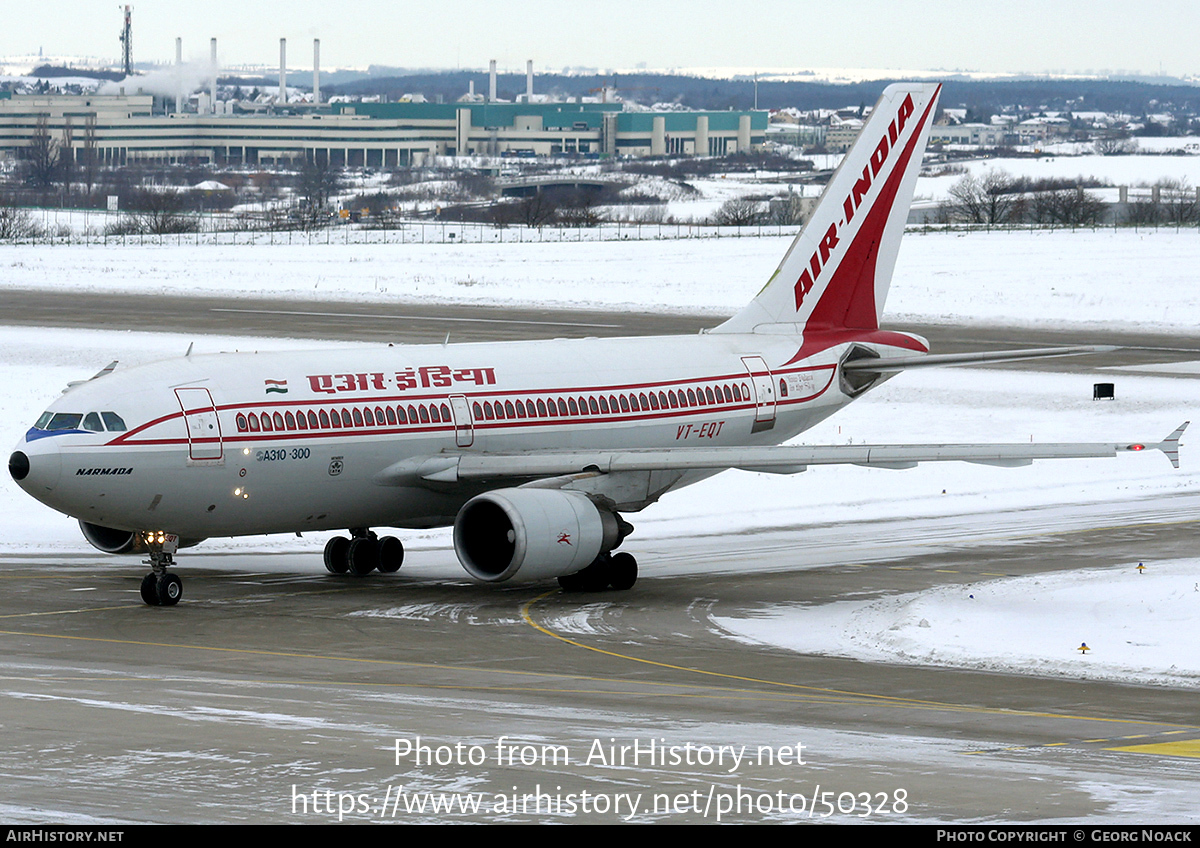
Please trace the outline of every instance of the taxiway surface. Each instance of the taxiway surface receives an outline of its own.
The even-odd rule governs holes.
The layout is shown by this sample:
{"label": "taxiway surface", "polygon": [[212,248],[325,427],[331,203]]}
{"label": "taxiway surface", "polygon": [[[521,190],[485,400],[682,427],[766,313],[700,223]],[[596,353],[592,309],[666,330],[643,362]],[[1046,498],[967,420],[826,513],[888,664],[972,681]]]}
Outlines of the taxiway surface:
{"label": "taxiway surface", "polygon": [[[0,599],[0,819],[26,822],[579,821],[789,821],[793,820],[1193,822],[1200,729],[1194,691],[881,664],[793,653],[734,641],[715,621],[782,605],[808,605],[917,590],[950,582],[1193,555],[1200,537],[1200,495],[1182,495],[1169,501],[1133,499],[1111,510],[1045,508],[978,517],[777,527],[751,534],[626,543],[642,564],[642,578],[628,594],[562,595],[554,585],[491,587],[468,582],[448,549],[413,550],[402,572],[357,580],[327,575],[316,556],[184,553],[185,601],[177,608],[145,608],[137,598],[143,566],[93,553],[3,557]],[[207,305],[164,298],[153,328],[244,334],[440,341],[451,318],[465,317],[455,339],[694,331],[712,320],[687,316],[431,310],[429,324],[376,315],[349,321],[364,305],[248,303]],[[977,345],[1080,343],[1080,337],[1013,330],[924,329],[942,352]],[[73,299],[70,319],[79,325],[148,329],[144,313],[110,295],[93,309]],[[1142,336],[1121,364],[1197,357],[1173,340]],[[1096,359],[1037,362],[1043,370],[1097,366]],[[21,301],[21,320],[47,324],[32,301]],[[418,739],[429,749],[424,763],[404,750]],[[8,319],[14,293],[0,297]]]}

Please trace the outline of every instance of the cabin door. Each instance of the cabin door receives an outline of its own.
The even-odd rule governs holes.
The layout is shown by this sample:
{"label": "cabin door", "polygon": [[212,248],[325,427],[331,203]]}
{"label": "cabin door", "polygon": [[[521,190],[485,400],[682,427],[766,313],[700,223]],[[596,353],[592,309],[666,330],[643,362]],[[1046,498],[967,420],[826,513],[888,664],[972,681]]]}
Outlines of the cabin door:
{"label": "cabin door", "polygon": [[189,459],[194,460],[218,460],[223,458],[223,446],[220,426],[214,402],[207,388],[194,387],[192,388],[175,388],[175,393],[183,413],[189,444]]}

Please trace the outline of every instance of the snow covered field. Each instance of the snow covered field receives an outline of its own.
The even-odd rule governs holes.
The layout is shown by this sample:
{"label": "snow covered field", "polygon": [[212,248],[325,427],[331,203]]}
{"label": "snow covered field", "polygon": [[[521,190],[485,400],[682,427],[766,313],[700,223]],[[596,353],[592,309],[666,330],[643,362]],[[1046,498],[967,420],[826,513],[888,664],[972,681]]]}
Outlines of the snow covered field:
{"label": "snow covered field", "polygon": [[[306,301],[349,299],[379,303],[430,302],[587,307],[729,314],[747,302],[770,276],[790,243],[790,236],[653,241],[516,244],[72,246],[10,245],[0,250],[0,285],[13,288],[135,292],[153,295],[181,292],[239,297],[280,296]],[[1200,263],[1200,230],[1023,231],[980,233],[910,232],[902,246],[886,310],[893,320],[1053,327],[1151,329],[1189,333],[1200,324],[1200,289],[1194,284]]]}
{"label": "snow covered field", "polygon": [[[265,294],[312,300],[344,297],[388,304],[416,300],[730,312],[750,298],[773,269],[788,240],[766,239],[550,245],[344,246],[289,248],[11,247],[0,253],[0,285],[63,291],[206,292],[234,297]],[[1010,581],[822,609],[765,611],[763,620],[720,623],[730,633],[796,648],[903,662],[937,662],[1048,673],[1083,674],[1195,686],[1200,664],[1172,646],[1197,643],[1200,568],[1195,561],[1155,563],[1130,586],[1123,571],[1046,576],[1033,594],[1027,582]],[[1096,232],[911,235],[904,241],[888,312],[914,321],[1096,328],[1150,329],[1193,337],[1200,315],[1194,268],[1200,267],[1200,234]],[[672,495],[637,517],[635,542],[797,525],[948,516],[967,531],[988,529],[996,516],[1052,504],[1087,504],[1089,515],[1110,515],[1132,500],[1200,492],[1200,465],[1185,446],[1182,469],[1175,472],[1161,455],[1123,455],[1117,459],[1046,462],[1018,470],[936,463],[905,471],[819,467],[795,477],[729,472]],[[1184,419],[1197,419],[1199,362],[1150,372],[1114,370],[1103,374],[1117,383],[1117,402],[1093,403],[1090,383],[1099,376],[963,369],[904,373],[804,436],[809,443],[1160,439]],[[114,357],[126,365],[182,353],[193,340],[197,350],[287,349],[297,342],[102,331],[0,328],[0,429],[14,442],[68,381],[88,377]],[[0,552],[87,551],[74,523],[27,498],[5,474],[0,491]],[[316,571],[323,537],[213,540],[199,550],[290,551],[310,554]],[[996,613],[1001,635],[983,636],[1005,650],[988,655],[954,629],[984,607]],[[415,560],[425,551],[449,548],[448,532],[405,535]],[[1081,625],[1021,643],[1012,634],[1036,632],[1045,616]],[[1139,644],[1077,657],[1073,651],[1082,640],[1093,646]],[[649,578],[674,568],[646,563]],[[793,632],[809,633],[813,641],[793,642]]]}
{"label": "snow covered field", "polygon": [[1200,558],[1151,563],[1146,573],[1139,573],[1134,562],[1118,568],[1063,572],[942,587],[930,591],[866,601],[847,601],[808,608],[775,608],[749,619],[715,618],[717,625],[747,642],[772,644],[801,652],[848,656],[870,661],[913,663],[1084,679],[1101,679],[1192,688],[1200,684],[1200,662],[1193,647],[1200,602]]}

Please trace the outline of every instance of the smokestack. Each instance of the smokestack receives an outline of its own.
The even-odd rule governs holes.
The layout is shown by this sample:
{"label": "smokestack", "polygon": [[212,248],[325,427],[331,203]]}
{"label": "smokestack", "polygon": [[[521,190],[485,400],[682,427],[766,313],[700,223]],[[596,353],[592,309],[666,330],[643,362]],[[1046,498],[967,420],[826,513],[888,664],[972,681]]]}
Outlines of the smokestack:
{"label": "smokestack", "polygon": [[211,55],[210,59],[211,67],[210,94],[210,108],[212,115],[216,112],[217,78],[218,69],[217,58],[217,38],[211,38],[210,43],[210,51]]}
{"label": "smokestack", "polygon": [[528,59],[527,63],[526,98],[528,102],[531,99],[533,94],[533,61]]}
{"label": "smokestack", "polygon": [[495,102],[497,95],[497,63],[494,59],[489,62],[489,102]]}
{"label": "smokestack", "polygon": [[182,98],[183,94],[182,89],[183,84],[182,79],[182,41],[181,37],[177,37],[176,42],[176,87],[175,110],[177,114],[182,112]]}
{"label": "smokestack", "polygon": [[321,101],[320,96],[320,39],[314,39],[313,44],[313,104],[319,106]]}
{"label": "smokestack", "polygon": [[287,100],[286,87],[286,38],[280,38],[280,57],[279,80],[279,88],[278,103],[286,104]]}

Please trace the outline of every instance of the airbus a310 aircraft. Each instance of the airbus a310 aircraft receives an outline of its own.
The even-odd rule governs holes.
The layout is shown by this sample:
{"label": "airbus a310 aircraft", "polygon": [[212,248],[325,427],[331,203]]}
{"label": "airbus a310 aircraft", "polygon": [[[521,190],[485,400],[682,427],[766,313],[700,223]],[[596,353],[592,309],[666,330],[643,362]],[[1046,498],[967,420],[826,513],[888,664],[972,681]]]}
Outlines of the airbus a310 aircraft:
{"label": "airbus a310 aircraft", "polygon": [[183,585],[171,567],[176,550],[210,537],[346,529],[325,546],[324,563],[332,573],[394,572],[402,563],[403,547],[395,536],[378,537],[372,527],[424,528],[452,525],[455,551],[467,572],[481,581],[557,578],[566,590],[629,589],[637,578],[637,562],[618,548],[632,528],[621,516],[651,504],[668,491],[731,467],[792,474],[821,463],[906,468],[923,461],[954,460],[1009,466],[1044,458],[1113,456],[1117,452],[1159,448],[1177,468],[1181,427],[1160,443],[781,446],[903,369],[1091,352],[1100,348],[1062,348],[931,356],[926,339],[881,329],[879,322],[941,86],[925,84],[889,85],[800,233],[763,289],[745,308],[719,326],[695,336],[382,347],[338,352],[193,355],[121,371],[110,368],[68,389],[25,434],[8,461],[11,475],[28,494],[79,521],[87,541],[106,553],[147,553],[150,567],[140,591],[148,605],[174,605]]}

